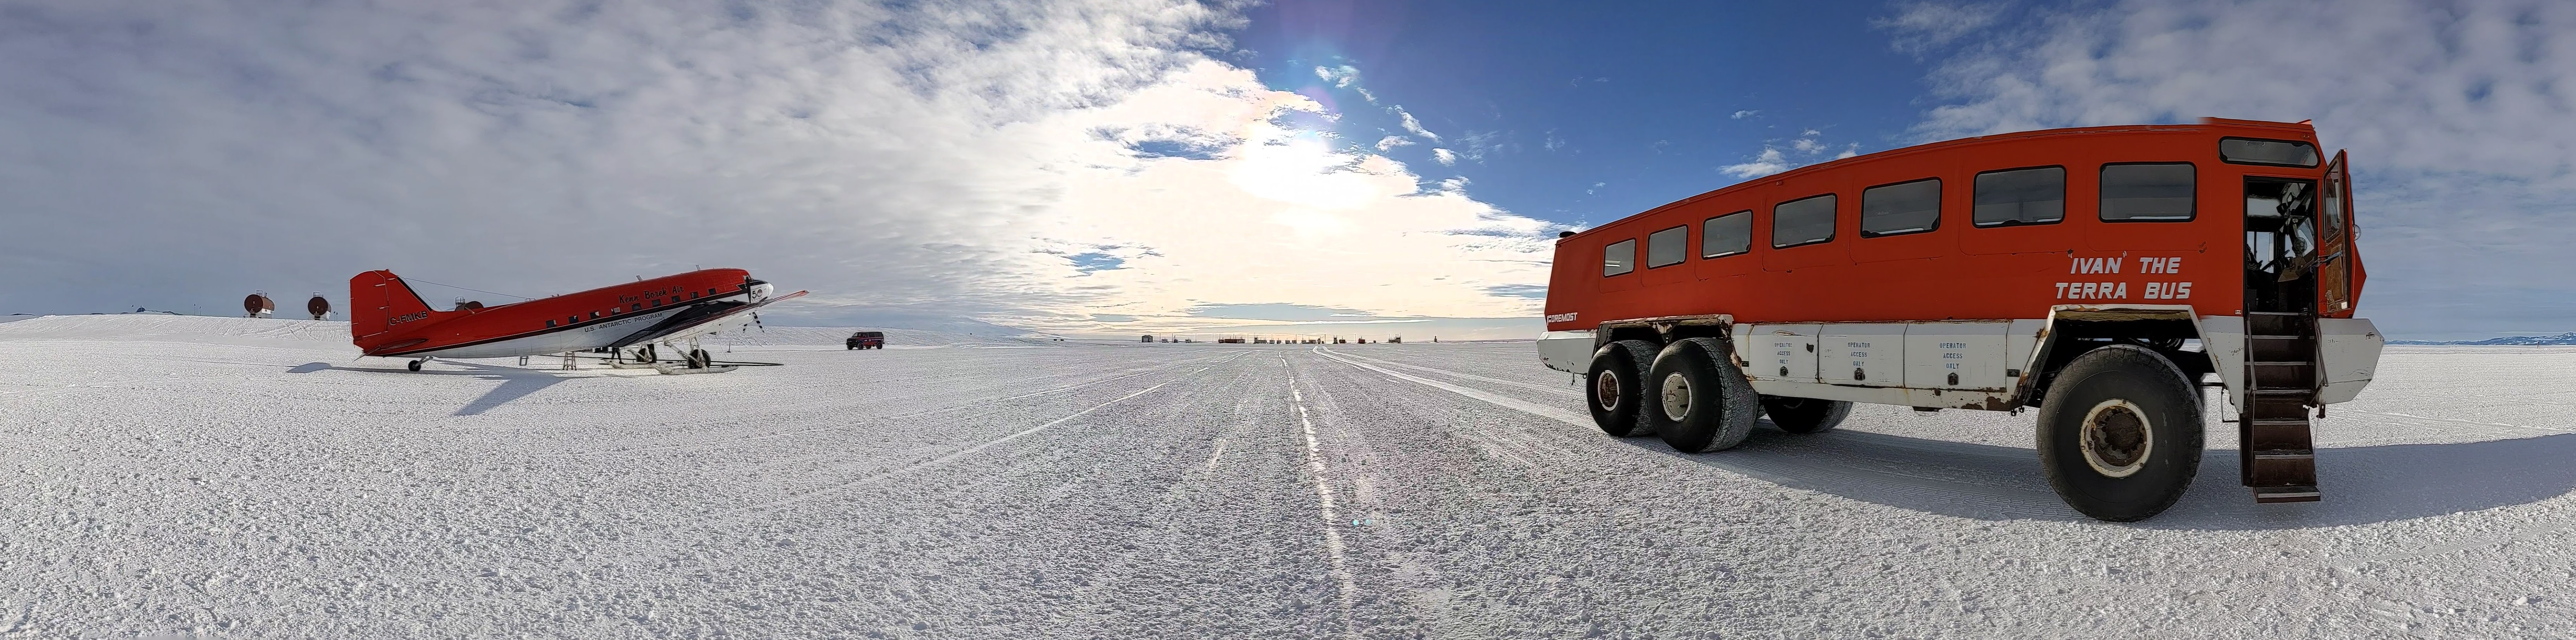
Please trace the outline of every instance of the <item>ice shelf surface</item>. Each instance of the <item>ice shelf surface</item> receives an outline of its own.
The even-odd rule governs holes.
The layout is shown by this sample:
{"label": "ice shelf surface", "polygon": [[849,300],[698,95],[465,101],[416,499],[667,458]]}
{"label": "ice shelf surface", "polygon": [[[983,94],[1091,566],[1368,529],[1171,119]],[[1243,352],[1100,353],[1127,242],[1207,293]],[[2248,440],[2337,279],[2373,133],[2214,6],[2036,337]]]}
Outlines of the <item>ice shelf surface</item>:
{"label": "ice shelf surface", "polygon": [[2200,482],[2172,512],[2130,526],[2084,520],[2059,503],[2037,471],[2029,415],[1863,406],[1841,431],[1795,437],[1766,428],[1737,451],[1681,456],[1654,439],[1612,439],[1592,428],[1566,375],[1540,368],[1528,343],[1300,346],[1070,343],[887,333],[895,346],[1057,346],[1061,348],[842,350],[843,329],[778,339],[733,357],[789,364],[698,377],[555,369],[551,359],[436,362],[412,374],[398,360],[357,359],[336,322],[135,316],[44,318],[0,324],[0,637],[878,637],[882,638],[2107,637],[2576,637],[2576,347],[2391,347],[2371,389],[2319,422],[2323,503],[2256,506],[2235,482],[2233,427],[2212,416]]}

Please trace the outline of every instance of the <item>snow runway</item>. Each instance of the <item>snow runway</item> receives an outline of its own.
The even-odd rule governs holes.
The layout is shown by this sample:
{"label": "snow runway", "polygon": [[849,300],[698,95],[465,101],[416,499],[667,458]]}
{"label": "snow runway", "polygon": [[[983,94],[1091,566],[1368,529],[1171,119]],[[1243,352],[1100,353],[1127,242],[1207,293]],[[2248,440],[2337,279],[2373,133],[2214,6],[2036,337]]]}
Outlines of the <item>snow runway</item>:
{"label": "snow runway", "polygon": [[2325,503],[2257,506],[2234,483],[2232,427],[2214,421],[2200,484],[2172,512],[2136,526],[2085,521],[2061,505],[2038,474],[2027,415],[1863,407],[1841,432],[1796,437],[1764,428],[1741,450],[1694,456],[1593,431],[1566,375],[1537,368],[1529,344],[1276,346],[1268,345],[1033,345],[954,337],[950,348],[861,351],[773,344],[734,357],[790,364],[713,376],[629,376],[478,360],[405,373],[396,361],[354,361],[337,324],[118,315],[0,323],[0,512],[0,638],[190,634],[212,637],[1302,637],[2386,637],[2563,637],[2576,633],[2576,463],[2576,348],[2391,348],[2373,389],[2319,423]]}

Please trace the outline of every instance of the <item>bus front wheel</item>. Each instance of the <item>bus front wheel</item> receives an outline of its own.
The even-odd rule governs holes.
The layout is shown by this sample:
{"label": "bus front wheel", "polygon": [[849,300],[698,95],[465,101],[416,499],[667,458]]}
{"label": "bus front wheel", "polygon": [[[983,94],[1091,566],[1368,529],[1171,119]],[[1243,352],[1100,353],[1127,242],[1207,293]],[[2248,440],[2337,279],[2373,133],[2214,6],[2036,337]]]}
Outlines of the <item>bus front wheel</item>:
{"label": "bus front wheel", "polygon": [[2036,435],[2041,464],[2053,488],[2069,506],[2088,516],[2107,521],[2136,521],[2157,515],[2174,504],[2184,494],[2196,474],[2203,447],[2203,424],[2193,387],[2179,367],[2154,350],[2134,345],[2116,344],[2095,349],[2072,360],[2053,381],[2040,407]]}

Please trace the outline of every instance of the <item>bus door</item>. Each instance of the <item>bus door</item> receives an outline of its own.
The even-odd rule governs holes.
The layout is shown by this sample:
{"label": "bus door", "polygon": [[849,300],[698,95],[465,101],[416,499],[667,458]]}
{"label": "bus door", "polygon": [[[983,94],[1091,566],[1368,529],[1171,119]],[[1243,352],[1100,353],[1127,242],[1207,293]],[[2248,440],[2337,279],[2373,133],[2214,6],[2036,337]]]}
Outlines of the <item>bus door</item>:
{"label": "bus door", "polygon": [[2318,222],[2318,240],[2316,264],[2318,291],[2318,315],[2322,317],[2350,317],[2353,310],[2355,257],[2352,250],[2352,235],[2350,185],[2344,152],[2340,150],[2328,167],[2325,176],[2325,185],[2319,194],[2321,205],[2316,215]]}
{"label": "bus door", "polygon": [[2246,176],[2244,188],[2246,247],[2245,266],[2245,312],[2310,314],[2320,306],[2316,298],[2319,287],[2314,268],[2317,264],[2317,182],[2313,180],[2259,176]]}

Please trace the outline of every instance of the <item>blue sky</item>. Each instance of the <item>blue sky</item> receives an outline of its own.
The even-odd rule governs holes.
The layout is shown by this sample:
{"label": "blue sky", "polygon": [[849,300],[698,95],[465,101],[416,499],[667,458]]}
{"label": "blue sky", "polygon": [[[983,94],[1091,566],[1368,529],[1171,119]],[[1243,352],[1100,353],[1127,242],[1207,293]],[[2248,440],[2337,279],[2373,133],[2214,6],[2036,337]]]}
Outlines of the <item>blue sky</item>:
{"label": "blue sky", "polygon": [[[1285,2],[1253,9],[1237,41],[1241,55],[1271,87],[1329,95],[1345,115],[1337,129],[1360,145],[1407,133],[1385,109],[1400,106],[1446,140],[1389,150],[1429,177],[1466,176],[1475,197],[1523,214],[1566,223],[1603,222],[1744,179],[1718,169],[1755,160],[1767,144],[1798,156],[1791,144],[1809,138],[1837,153],[1856,143],[1862,152],[1891,149],[1922,114],[1929,64],[1891,48],[1889,31],[1871,25],[1889,6],[1876,2],[1732,3],[1433,2]],[[1348,88],[1318,79],[1315,66],[1358,69]],[[1447,168],[1432,161],[1434,147],[1468,152],[1490,146]]]}
{"label": "blue sky", "polygon": [[247,292],[339,294],[350,274],[374,269],[489,291],[545,296],[702,266],[737,266],[811,295],[776,319],[803,324],[1035,330],[1070,335],[1232,333],[1519,337],[1534,334],[1554,235],[1798,164],[1964,136],[2055,127],[2190,121],[2205,116],[2316,122],[2327,144],[2355,154],[2362,251],[2372,276],[2361,310],[2395,338],[2463,338],[2576,330],[2576,223],[2576,3],[2529,0],[2352,3],[2323,0],[2179,0],[1616,3],[1292,1],[1254,5],[1176,0],[817,0],[793,4],[536,0],[498,4],[197,0],[149,4],[0,0],[0,250],[0,313],[79,313],[147,308],[224,314]]}

